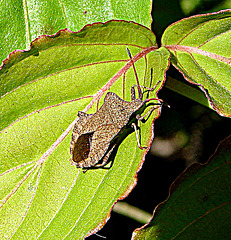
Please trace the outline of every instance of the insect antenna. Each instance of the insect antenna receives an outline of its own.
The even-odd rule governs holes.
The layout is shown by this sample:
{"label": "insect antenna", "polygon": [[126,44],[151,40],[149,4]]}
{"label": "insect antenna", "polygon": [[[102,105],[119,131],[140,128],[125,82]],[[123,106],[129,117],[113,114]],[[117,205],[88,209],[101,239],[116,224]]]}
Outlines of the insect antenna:
{"label": "insect antenna", "polygon": [[[151,68],[151,77],[150,81],[149,88],[151,88],[153,79],[153,68]],[[149,98],[149,91],[147,91],[147,98]]]}
{"label": "insect antenna", "polygon": [[95,235],[101,238],[106,239],[106,237],[96,233],[94,233]]}
{"label": "insect antenna", "polygon": [[140,86],[138,77],[135,67],[134,62],[132,58],[131,52],[130,51],[128,47],[127,50],[130,60],[131,60],[135,75],[137,83],[138,94],[140,99],[142,99],[142,92]]}

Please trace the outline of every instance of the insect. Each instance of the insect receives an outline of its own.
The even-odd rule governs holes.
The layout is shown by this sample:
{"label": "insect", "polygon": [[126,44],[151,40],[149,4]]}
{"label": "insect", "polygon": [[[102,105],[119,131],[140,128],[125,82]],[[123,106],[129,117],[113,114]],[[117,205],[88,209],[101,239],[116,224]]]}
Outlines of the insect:
{"label": "insect", "polygon": [[[143,116],[140,115],[144,109],[147,102],[153,100],[157,100],[160,102],[154,104],[159,106],[163,104],[163,101],[159,99],[148,99],[142,100],[142,93],[135,67],[129,49],[127,48],[128,53],[133,66],[137,81],[137,85],[131,86],[131,103],[122,99],[116,94],[112,92],[108,92],[105,97],[102,106],[93,114],[89,114],[79,111],[77,115],[78,117],[73,130],[70,149],[72,164],[78,166],[76,167],[85,169],[102,167],[106,165],[111,154],[116,145],[117,140],[125,128],[129,125],[134,128],[136,135],[138,146],[139,148],[144,149],[140,144],[136,125],[134,120],[143,120],[145,116],[152,112],[158,106],[152,106],[148,113]],[[138,98],[135,97],[135,86],[138,90]],[[151,92],[154,88],[143,87]]]}

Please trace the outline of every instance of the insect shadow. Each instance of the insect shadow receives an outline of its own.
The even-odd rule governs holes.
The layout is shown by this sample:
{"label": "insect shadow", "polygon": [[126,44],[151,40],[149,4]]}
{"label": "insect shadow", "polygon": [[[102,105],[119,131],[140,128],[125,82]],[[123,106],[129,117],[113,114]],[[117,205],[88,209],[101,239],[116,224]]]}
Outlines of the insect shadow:
{"label": "insect shadow", "polygon": [[[142,100],[143,95],[134,64],[129,50],[127,47],[128,54],[133,67],[137,82],[137,85],[131,86],[131,102],[123,100],[116,94],[112,92],[108,92],[105,97],[102,106],[93,114],[89,114],[79,111],[77,115],[78,117],[73,130],[70,151],[72,164],[79,168],[83,168],[85,173],[87,169],[104,168],[110,161],[112,165],[119,146],[128,135],[135,130],[138,147],[141,149],[145,149],[140,144],[137,126],[137,121],[141,121],[145,122],[145,116],[149,118],[151,113],[157,108],[158,108],[165,103],[160,99],[153,98]],[[153,91],[155,88],[143,87],[145,91]],[[151,106],[148,112],[142,116],[141,115],[148,106]],[[135,95],[135,87],[137,87],[138,95],[137,99]],[[151,102],[156,99],[158,103]]]}

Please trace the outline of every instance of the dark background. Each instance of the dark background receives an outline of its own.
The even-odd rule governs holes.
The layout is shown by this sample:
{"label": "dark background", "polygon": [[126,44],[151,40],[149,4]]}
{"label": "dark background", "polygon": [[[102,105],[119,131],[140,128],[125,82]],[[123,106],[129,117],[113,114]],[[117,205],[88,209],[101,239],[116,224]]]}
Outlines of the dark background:
{"label": "dark background", "polygon": [[[176,178],[186,167],[194,162],[198,162],[205,163],[214,152],[219,142],[231,134],[231,120],[220,116],[214,111],[209,109],[164,87],[157,96],[169,104],[172,108],[163,107],[161,116],[155,122],[155,138],[153,142],[152,149],[147,155],[142,168],[138,174],[138,183],[127,198],[123,200],[128,203],[152,214],[156,206],[167,198],[170,185]],[[230,7],[228,1],[200,0],[197,5],[192,5],[198,1],[186,0],[179,1],[177,0],[154,0],[152,11],[153,21],[152,29],[156,35],[160,46],[160,38],[165,28],[172,23],[185,17],[202,13],[213,12]],[[142,226],[142,224],[112,211],[111,217],[105,226],[97,233],[111,240],[117,239],[122,240],[131,239],[132,232],[137,228]],[[178,140],[176,136],[182,136],[185,141],[169,155],[162,150],[162,157],[156,149],[159,143],[171,143]],[[176,71],[174,67],[170,67],[166,75],[185,82],[181,74]],[[92,240],[97,239],[103,239],[96,235],[93,235],[86,239]]]}

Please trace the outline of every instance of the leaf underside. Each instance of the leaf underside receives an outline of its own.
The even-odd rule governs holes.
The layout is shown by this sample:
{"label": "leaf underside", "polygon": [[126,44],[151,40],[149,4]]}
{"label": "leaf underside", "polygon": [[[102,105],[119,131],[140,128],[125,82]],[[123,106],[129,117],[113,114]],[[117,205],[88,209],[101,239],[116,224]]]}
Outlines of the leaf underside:
{"label": "leaf underside", "polygon": [[[63,30],[52,36],[42,36],[33,42],[29,51],[17,51],[11,54],[5,62],[0,73],[1,91],[0,107],[1,111],[0,154],[1,163],[0,168],[1,185],[0,234],[0,239],[24,239],[30,237],[30,239],[80,239],[96,231],[102,227],[109,216],[110,211],[115,201],[124,197],[131,191],[136,181],[136,174],[141,165],[146,152],[139,149],[136,142],[135,133],[130,134],[120,145],[111,169],[102,169],[90,170],[85,173],[71,165],[69,161],[70,157],[69,151],[72,127],[78,111],[86,110],[93,104],[87,112],[93,114],[96,110],[98,89],[104,94],[99,103],[100,107],[108,89],[102,86],[106,85],[119,96],[123,98],[123,77],[121,72],[127,65],[129,61],[127,54],[126,47],[130,49],[133,56],[137,56],[135,65],[137,70],[141,85],[153,86],[160,81],[155,91],[151,92],[149,97],[155,97],[164,80],[165,72],[168,67],[169,52],[164,48],[154,51],[156,44],[155,37],[151,31],[140,25],[123,21],[111,21],[104,24],[99,23],[87,26],[79,32],[75,33],[68,30]],[[146,123],[139,124],[142,145],[149,146],[153,137],[152,132],[152,120],[160,114],[157,109]],[[130,101],[130,89],[136,82],[133,70],[127,66],[126,70],[125,93],[125,100]],[[151,67],[154,71],[151,79]],[[154,68],[157,63],[160,68]],[[115,77],[120,72],[120,77]]]}
{"label": "leaf underside", "polygon": [[169,49],[172,55],[171,60],[173,64],[184,76],[188,81],[199,86],[209,100],[211,107],[217,111],[220,115],[227,116],[231,116],[231,106],[230,102],[231,96],[231,52],[230,48],[231,34],[231,10],[225,10],[217,13],[197,15],[177,22],[169,26],[164,33],[162,39],[162,45]]}

